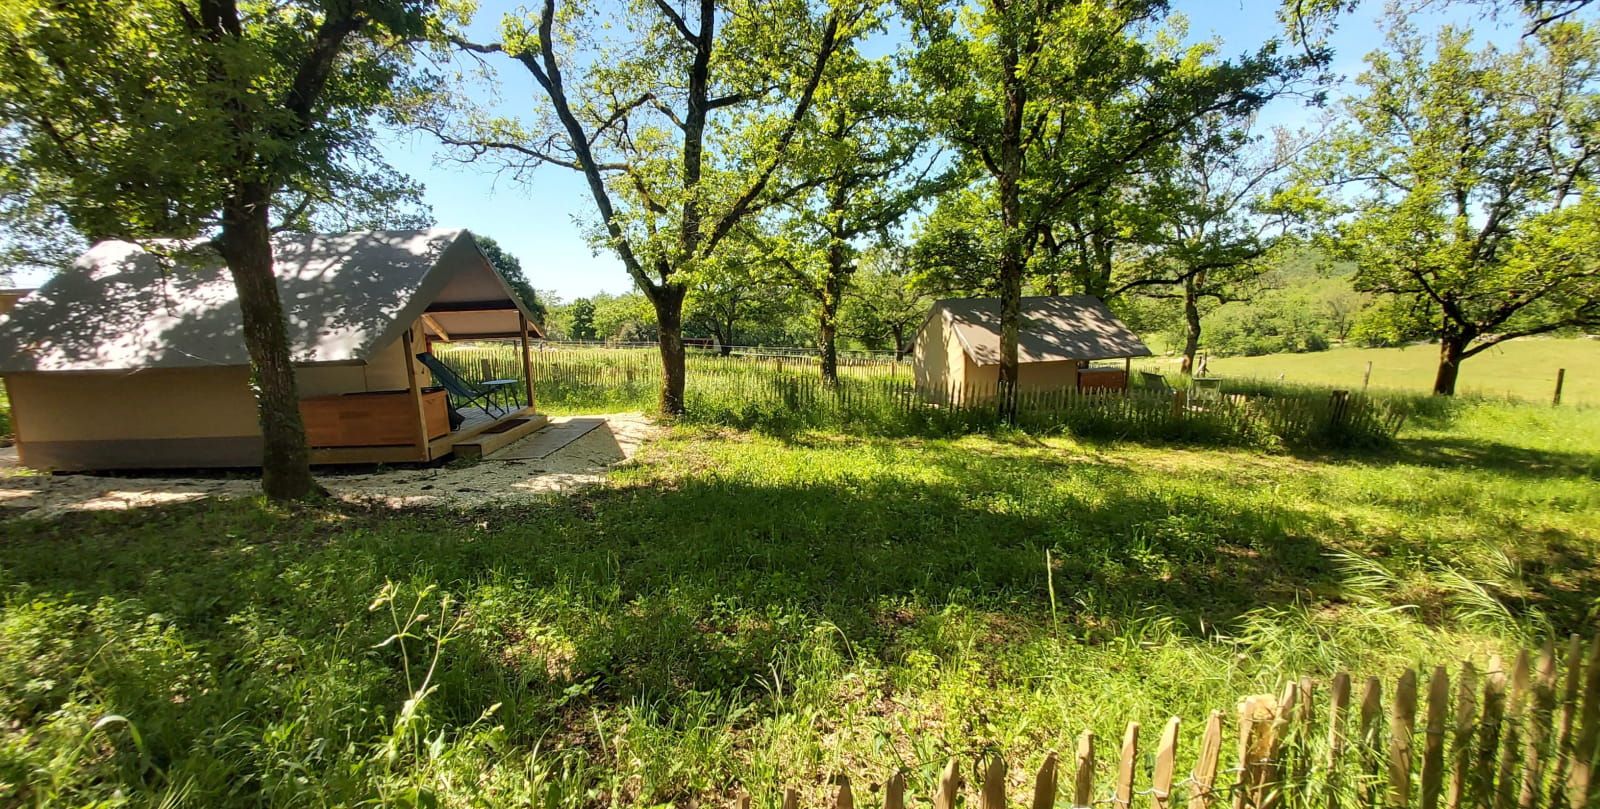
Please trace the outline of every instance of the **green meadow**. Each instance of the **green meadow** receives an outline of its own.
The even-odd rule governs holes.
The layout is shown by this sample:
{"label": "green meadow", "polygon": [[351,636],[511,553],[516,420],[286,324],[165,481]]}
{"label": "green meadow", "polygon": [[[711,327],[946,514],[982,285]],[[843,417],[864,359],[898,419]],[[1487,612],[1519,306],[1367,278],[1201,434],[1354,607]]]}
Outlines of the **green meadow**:
{"label": "green meadow", "polygon": [[[1458,390],[1461,395],[1543,402],[1552,401],[1558,369],[1566,369],[1563,402],[1584,405],[1600,405],[1600,340],[1584,338],[1524,338],[1492,347],[1463,363]],[[1328,351],[1248,357],[1219,357],[1209,359],[1209,371],[1216,376],[1253,378],[1359,390],[1369,361],[1372,365],[1370,384],[1373,388],[1424,393],[1431,391],[1438,362],[1438,346],[1421,344],[1400,348],[1369,349],[1335,348]],[[1175,372],[1177,359],[1163,359],[1149,364],[1153,368]]]}
{"label": "green meadow", "polygon": [[510,508],[399,510],[337,503],[283,510],[254,501],[209,502],[0,526],[0,806],[320,807],[331,806],[588,807],[708,804],[749,788],[758,806],[774,806],[785,783],[819,806],[833,772],[849,772],[866,784],[901,770],[923,795],[947,758],[998,752],[1024,773],[1087,728],[1114,740],[1129,719],[1153,727],[1178,714],[1190,750],[1204,714],[1302,675],[1392,674],[1406,666],[1476,659],[1568,632],[1593,632],[1600,614],[1600,411],[1466,402],[1413,418],[1392,448],[1336,455],[1083,440],[1001,432],[937,440],[679,426],[596,489]]}

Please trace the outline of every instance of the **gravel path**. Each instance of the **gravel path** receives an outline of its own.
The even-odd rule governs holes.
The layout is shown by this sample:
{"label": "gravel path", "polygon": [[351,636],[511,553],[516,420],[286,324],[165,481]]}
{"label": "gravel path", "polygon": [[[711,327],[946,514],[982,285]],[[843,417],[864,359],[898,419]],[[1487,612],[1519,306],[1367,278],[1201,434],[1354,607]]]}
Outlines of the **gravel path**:
{"label": "gravel path", "polygon": [[[632,457],[639,447],[660,431],[643,413],[624,413],[582,417],[605,419],[607,423],[548,456],[537,460],[485,460],[471,464],[320,474],[318,480],[336,496],[349,501],[378,501],[393,506],[450,504],[468,507],[494,502],[513,502],[555,492],[564,492],[601,482],[612,467]],[[90,475],[39,475],[17,467],[14,448],[0,451],[0,516],[45,519],[70,511],[119,510],[189,501],[212,497],[240,498],[260,496],[259,482],[243,475],[210,477]],[[568,418],[552,418],[552,424],[563,424]]]}

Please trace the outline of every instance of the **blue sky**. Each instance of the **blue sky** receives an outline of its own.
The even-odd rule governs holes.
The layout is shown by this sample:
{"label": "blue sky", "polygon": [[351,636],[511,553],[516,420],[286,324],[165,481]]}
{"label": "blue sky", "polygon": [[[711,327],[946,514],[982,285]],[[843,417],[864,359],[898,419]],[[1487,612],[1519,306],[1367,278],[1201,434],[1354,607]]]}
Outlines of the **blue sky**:
{"label": "blue sky", "polygon": [[[595,254],[583,237],[576,219],[592,217],[593,203],[579,174],[553,166],[536,170],[526,183],[470,165],[440,161],[441,152],[430,135],[393,133],[381,147],[391,164],[425,184],[427,200],[441,226],[464,227],[496,239],[520,260],[535,288],[552,290],[567,300],[600,292],[621,293],[633,289],[631,280],[611,253]],[[1280,0],[1175,0],[1173,9],[1189,18],[1191,39],[1221,38],[1225,54],[1248,52],[1279,32],[1275,14]],[[1384,4],[1367,0],[1354,15],[1343,18],[1333,40],[1336,72],[1350,79],[1360,72],[1363,56],[1381,45],[1382,33],[1377,22]],[[491,59],[501,83],[499,100],[503,109],[533,109],[543,98],[522,69],[505,59]],[[1470,25],[1496,40],[1516,38],[1515,22],[1496,23],[1482,18],[1478,11],[1455,4],[1418,17],[1419,27],[1427,28],[1447,22]],[[1263,112],[1263,123],[1292,127],[1309,126],[1321,113],[1294,99],[1282,99]],[[475,38],[493,39],[501,17],[519,5],[515,0],[484,0],[472,27]]]}

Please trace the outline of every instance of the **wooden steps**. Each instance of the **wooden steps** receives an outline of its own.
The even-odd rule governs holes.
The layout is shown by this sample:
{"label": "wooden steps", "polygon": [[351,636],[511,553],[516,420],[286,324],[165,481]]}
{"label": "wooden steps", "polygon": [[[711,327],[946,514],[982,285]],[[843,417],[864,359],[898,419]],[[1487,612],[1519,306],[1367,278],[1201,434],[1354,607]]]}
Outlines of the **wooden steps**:
{"label": "wooden steps", "polygon": [[454,443],[452,448],[456,457],[461,458],[476,459],[484,457],[517,441],[535,432],[548,424],[550,420],[544,414],[526,413],[497,423],[464,440]]}

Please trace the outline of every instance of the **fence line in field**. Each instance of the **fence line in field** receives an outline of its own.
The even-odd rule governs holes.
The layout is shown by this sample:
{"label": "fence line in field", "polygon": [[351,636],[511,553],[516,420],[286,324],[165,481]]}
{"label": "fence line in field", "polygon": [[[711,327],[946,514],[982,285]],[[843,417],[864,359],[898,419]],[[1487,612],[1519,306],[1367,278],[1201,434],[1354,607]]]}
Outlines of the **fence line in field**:
{"label": "fence line in field", "polygon": [[[736,426],[871,427],[880,431],[949,433],[982,429],[1002,423],[996,384],[972,384],[931,391],[918,388],[903,364],[841,366],[838,386],[822,381],[813,358],[749,358],[696,354],[687,359],[686,401],[693,419]],[[1015,424],[1026,429],[1046,430],[1065,427],[1086,435],[1254,442],[1271,439],[1304,444],[1336,444],[1391,439],[1402,425],[1403,413],[1385,401],[1336,392],[1282,392],[1245,396],[1211,396],[1162,388],[1088,389],[1066,387],[1047,390],[1023,390],[1014,395]],[[655,352],[581,351],[530,351],[536,402],[543,407],[640,409],[652,407],[659,392],[660,364]],[[522,378],[521,361],[514,346],[470,344],[435,348],[439,357],[474,378]]]}
{"label": "fence line in field", "polygon": [[[1600,637],[1586,644],[1574,634],[1562,654],[1550,640],[1534,660],[1526,650],[1518,654],[1509,674],[1495,656],[1481,674],[1469,661],[1462,664],[1453,689],[1445,666],[1435,667],[1424,683],[1415,669],[1402,672],[1389,693],[1386,711],[1383,682],[1369,677],[1357,695],[1351,675],[1340,671],[1326,684],[1327,698],[1318,700],[1319,683],[1308,677],[1290,681],[1279,696],[1263,694],[1244,697],[1235,710],[1230,744],[1223,711],[1211,710],[1194,754],[1180,756],[1180,718],[1169,718],[1158,736],[1148,776],[1143,771],[1143,728],[1131,721],[1109,759],[1092,733],[1082,733],[1069,760],[1048,752],[1023,800],[1008,799],[1006,760],[992,755],[973,768],[977,800],[965,805],[999,809],[1024,803],[1034,809],[1052,809],[1065,794],[1072,807],[1227,809],[1593,809],[1600,804],[1600,787],[1595,777],[1600,744]],[[934,809],[955,809],[964,791],[964,767],[953,758],[927,791]],[[905,809],[908,789],[905,770],[892,773],[881,787],[883,809]],[[834,777],[833,806],[854,809],[857,798],[848,776]],[[783,791],[782,809],[799,809],[798,789]],[[1097,764],[1114,762],[1113,778],[1103,779]],[[750,807],[748,792],[734,797],[738,809]]]}
{"label": "fence line in field", "polygon": [[[791,346],[735,345],[723,347],[711,341],[685,337],[685,349],[691,353],[726,353],[737,356],[791,357],[798,358],[818,358],[821,352],[815,347]],[[544,339],[532,343],[534,350],[659,350],[659,343],[655,341]],[[836,349],[839,362],[884,362],[905,361],[906,357],[893,350],[853,349]]]}

